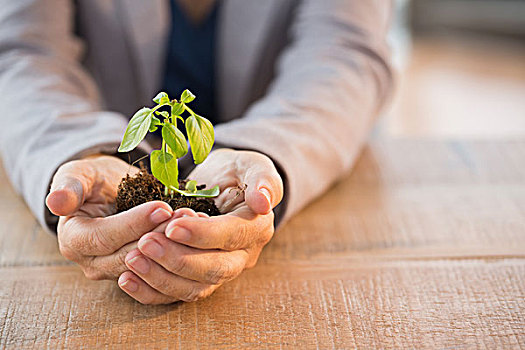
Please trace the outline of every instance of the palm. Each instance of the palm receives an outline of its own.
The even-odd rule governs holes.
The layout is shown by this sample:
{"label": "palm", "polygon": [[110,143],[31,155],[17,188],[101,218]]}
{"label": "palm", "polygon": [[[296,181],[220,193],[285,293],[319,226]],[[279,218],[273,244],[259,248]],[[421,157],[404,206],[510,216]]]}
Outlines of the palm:
{"label": "palm", "polygon": [[68,171],[73,171],[79,181],[75,186],[82,186],[83,192],[83,200],[77,211],[70,216],[101,217],[106,217],[115,213],[115,200],[117,193],[119,183],[126,174],[134,174],[139,171],[138,168],[134,167],[115,157],[104,156],[99,158],[82,160],[78,164],[73,163],[73,168]]}
{"label": "palm", "polygon": [[[218,185],[220,189],[220,195],[214,200],[220,212],[224,214],[233,212],[237,212],[247,205],[245,201],[245,191],[247,187],[247,174],[244,167],[235,167],[236,162],[239,161],[238,156],[233,153],[227,154],[222,154],[229,151],[222,151],[220,152],[213,152],[202,165],[197,166],[194,170],[188,177],[188,179],[195,180],[200,184],[205,184],[209,188]],[[235,155],[232,157],[226,157],[229,155]]]}
{"label": "palm", "polygon": [[[93,185],[91,193],[88,194],[84,203],[79,210],[79,214],[91,217],[104,217],[115,214],[116,210],[115,205],[118,187],[123,177],[125,177],[129,168],[131,173],[137,172],[139,168],[131,167],[127,166],[128,167],[114,167],[97,170],[98,174],[97,173],[96,181]],[[126,169],[126,173],[122,171]]]}
{"label": "palm", "polygon": [[115,199],[117,194],[116,190],[118,186],[118,181],[117,183],[111,179],[103,178],[96,184],[94,186],[79,209],[74,215],[93,217],[104,217],[115,214]]}

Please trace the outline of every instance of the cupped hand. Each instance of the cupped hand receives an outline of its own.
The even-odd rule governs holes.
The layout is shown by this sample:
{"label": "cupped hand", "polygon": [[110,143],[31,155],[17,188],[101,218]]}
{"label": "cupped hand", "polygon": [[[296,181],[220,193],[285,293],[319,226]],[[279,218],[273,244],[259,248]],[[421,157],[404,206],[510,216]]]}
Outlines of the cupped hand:
{"label": "cupped hand", "polygon": [[161,304],[179,301],[194,301],[209,295],[224,283],[237,277],[243,270],[254,266],[263,248],[272,238],[274,231],[274,221],[273,208],[281,201],[283,194],[282,180],[272,161],[264,155],[256,152],[222,149],[212,152],[205,162],[198,166],[188,178],[196,180],[209,186],[220,185],[221,195],[216,199],[216,203],[223,215],[212,217],[184,208],[176,211],[166,227],[165,233],[151,232],[140,238],[137,248],[129,252],[125,258],[126,264],[131,271],[124,272],[120,277],[118,283],[123,290],[138,301],[145,304]]}
{"label": "cupped hand", "polygon": [[57,231],[60,252],[65,258],[78,264],[89,279],[115,279],[128,269],[124,262],[125,256],[136,247],[138,239],[144,234],[153,230],[163,232],[166,226],[161,224],[171,218],[173,212],[169,204],[159,201],[149,202],[115,215],[115,201],[118,185],[123,177],[127,174],[133,175],[140,170],[115,157],[100,155],[66,163],[58,169],[53,179],[50,192],[46,199],[46,203],[51,212],[60,216]]}

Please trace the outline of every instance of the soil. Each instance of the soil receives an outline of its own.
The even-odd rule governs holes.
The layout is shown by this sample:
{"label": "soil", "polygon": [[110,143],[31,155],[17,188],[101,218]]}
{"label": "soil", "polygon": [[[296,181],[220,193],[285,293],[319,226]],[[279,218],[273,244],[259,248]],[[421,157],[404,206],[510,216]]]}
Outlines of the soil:
{"label": "soil", "polygon": [[[187,197],[177,193],[165,196],[164,193],[164,186],[152,175],[145,170],[141,170],[138,174],[132,177],[128,175],[123,179],[119,185],[116,200],[116,205],[117,213],[122,212],[149,201],[159,200],[167,203],[175,210],[183,207],[192,209],[196,212],[202,212],[212,216],[220,215],[220,213],[213,200],[214,199],[199,197]],[[183,190],[187,180],[180,181],[179,188]],[[199,185],[196,189],[203,189],[206,185]]]}

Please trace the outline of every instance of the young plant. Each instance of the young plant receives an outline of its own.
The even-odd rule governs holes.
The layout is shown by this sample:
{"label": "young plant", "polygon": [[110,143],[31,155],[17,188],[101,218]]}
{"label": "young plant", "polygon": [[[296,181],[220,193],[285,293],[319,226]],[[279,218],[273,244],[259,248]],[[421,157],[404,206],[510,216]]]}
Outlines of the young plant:
{"label": "young plant", "polygon": [[[177,120],[181,120],[185,126],[195,164],[200,164],[206,159],[212,148],[214,141],[214,131],[212,123],[204,117],[198,115],[186,105],[196,98],[189,90],[184,90],[179,100],[169,98],[167,93],[161,92],[152,100],[157,104],[152,108],[143,107],[133,115],[127,127],[118,151],[127,152],[136,148],[149,132],[154,132],[161,126],[162,140],[162,146],[160,150],[153,150],[150,155],[150,162],[152,174],[165,186],[165,196],[177,192],[184,196],[205,197],[216,197],[219,193],[219,186],[206,190],[197,190],[196,181],[188,181],[184,190],[179,189],[178,174],[178,160],[188,153],[188,144],[184,134],[177,128]],[[158,110],[163,106],[169,106],[170,112]],[[185,112],[190,114],[185,118],[181,117]]]}

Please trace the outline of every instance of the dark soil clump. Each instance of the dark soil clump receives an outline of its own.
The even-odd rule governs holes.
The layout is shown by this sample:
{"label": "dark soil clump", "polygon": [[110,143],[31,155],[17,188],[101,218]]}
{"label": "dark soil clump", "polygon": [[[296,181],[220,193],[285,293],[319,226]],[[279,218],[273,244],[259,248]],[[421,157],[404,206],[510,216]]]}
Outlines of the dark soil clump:
{"label": "dark soil clump", "polygon": [[[164,185],[153,176],[143,169],[136,175],[132,177],[128,175],[123,179],[119,185],[116,200],[116,205],[117,213],[125,211],[139,205],[150,201],[159,200],[168,203],[174,210],[185,207],[193,209],[196,212],[202,212],[212,216],[221,215],[213,200],[209,198],[189,197],[183,196],[178,193],[173,194],[173,197],[169,195],[164,196]],[[180,181],[179,189],[183,189],[186,181]],[[205,185],[196,187],[201,190]]]}

